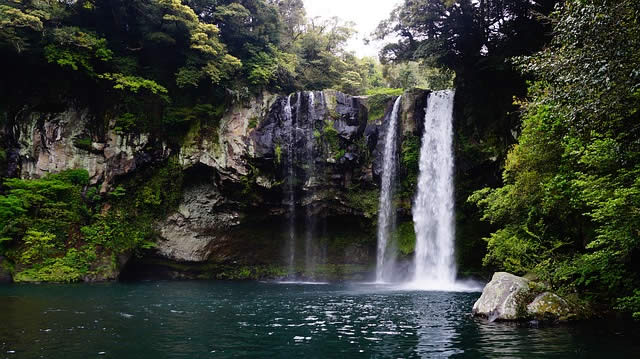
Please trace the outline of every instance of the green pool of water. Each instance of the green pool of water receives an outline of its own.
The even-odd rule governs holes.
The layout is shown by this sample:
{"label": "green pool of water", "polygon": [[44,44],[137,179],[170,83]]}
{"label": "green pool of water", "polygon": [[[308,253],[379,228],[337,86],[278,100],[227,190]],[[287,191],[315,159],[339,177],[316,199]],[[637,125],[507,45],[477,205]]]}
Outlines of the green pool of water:
{"label": "green pool of water", "polygon": [[364,284],[316,285],[239,282],[157,282],[62,285],[0,285],[0,358],[329,358],[411,358],[428,357],[483,358],[561,358],[582,357],[634,358],[640,353],[640,335],[635,328],[609,323],[586,323],[564,326],[533,328],[528,326],[485,322],[471,317],[470,310],[479,293],[459,293],[404,291]]}

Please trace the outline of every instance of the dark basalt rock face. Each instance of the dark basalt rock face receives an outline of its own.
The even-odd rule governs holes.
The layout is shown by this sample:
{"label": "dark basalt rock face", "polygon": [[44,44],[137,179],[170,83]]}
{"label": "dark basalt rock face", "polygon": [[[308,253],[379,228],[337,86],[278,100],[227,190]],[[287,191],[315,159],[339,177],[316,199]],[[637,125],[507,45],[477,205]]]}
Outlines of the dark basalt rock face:
{"label": "dark basalt rock face", "polygon": [[[268,111],[268,114],[250,134],[249,139],[255,150],[251,158],[257,162],[265,162],[266,167],[273,166],[273,162],[288,158],[279,158],[276,152],[280,151],[280,155],[287,157],[285,146],[292,145],[293,151],[293,160],[296,165],[312,162],[332,162],[326,160],[327,152],[336,151],[347,149],[361,139],[367,125],[368,116],[364,98],[354,97],[333,91],[322,92],[304,92],[278,98]],[[331,128],[337,132],[338,142],[334,143],[337,148],[326,148],[327,136],[330,136]]]}
{"label": "dark basalt rock face", "polygon": [[363,98],[361,97],[353,97],[340,93],[336,93],[335,96],[336,102],[334,123],[333,126],[337,130],[340,137],[348,141],[355,141],[361,137],[366,127],[368,119],[367,108],[362,104]]}
{"label": "dark basalt rock face", "polygon": [[171,150],[163,142],[144,134],[127,136],[111,131],[101,136],[91,136],[87,130],[92,120],[91,114],[86,110],[71,108],[64,112],[58,113],[49,113],[27,112],[12,121],[10,125],[3,131],[10,145],[8,166],[6,175],[24,178],[39,178],[49,173],[55,173],[70,169],[83,168],[88,170],[91,184],[102,184],[102,191],[106,192],[117,177],[129,174],[144,166],[162,162],[171,154]]}
{"label": "dark basalt rock face", "polygon": [[[122,177],[134,174],[141,166],[160,165],[172,155],[182,165],[186,178],[179,207],[154,226],[159,237],[154,248],[145,255],[157,265],[178,264],[171,272],[192,264],[208,268],[212,266],[256,266],[283,265],[285,260],[283,248],[288,236],[289,191],[293,191],[296,235],[300,246],[311,228],[313,238],[326,247],[326,263],[367,266],[375,259],[375,214],[377,210],[377,192],[383,140],[395,97],[388,96],[385,116],[373,123],[369,117],[368,98],[351,96],[332,90],[279,95],[263,94],[249,102],[229,107],[214,129],[195,124],[179,146],[170,147],[149,135],[123,136],[110,129],[100,140],[92,137],[79,148],[77,138],[85,138],[90,115],[84,110],[71,109],[59,114],[31,114],[30,121],[21,121],[20,127],[7,132],[15,145],[10,163],[16,175],[25,178],[34,178],[72,168],[87,168],[93,183],[101,184],[103,192],[115,187]],[[405,135],[420,136],[427,91],[412,91],[404,96],[397,146],[401,146]]]}

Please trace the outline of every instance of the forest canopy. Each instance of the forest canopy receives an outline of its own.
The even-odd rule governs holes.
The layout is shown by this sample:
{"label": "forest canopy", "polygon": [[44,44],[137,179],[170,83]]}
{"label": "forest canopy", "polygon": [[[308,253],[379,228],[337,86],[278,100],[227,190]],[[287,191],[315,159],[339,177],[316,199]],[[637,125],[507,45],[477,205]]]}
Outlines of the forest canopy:
{"label": "forest canopy", "polygon": [[[13,117],[24,105],[44,109],[62,105],[71,101],[78,105],[92,107],[97,114],[118,106],[124,130],[163,133],[183,126],[184,118],[198,117],[188,109],[198,106],[210,106],[207,116],[215,116],[226,101],[247,99],[265,90],[278,93],[332,88],[356,95],[363,94],[368,90],[386,86],[380,64],[374,58],[359,58],[346,49],[346,43],[354,34],[353,24],[334,18],[307,18],[302,0],[142,0],[21,0],[3,2],[0,6],[0,47],[4,55],[3,80],[0,90],[0,103],[9,117]],[[406,87],[416,85],[415,81],[405,82]]]}

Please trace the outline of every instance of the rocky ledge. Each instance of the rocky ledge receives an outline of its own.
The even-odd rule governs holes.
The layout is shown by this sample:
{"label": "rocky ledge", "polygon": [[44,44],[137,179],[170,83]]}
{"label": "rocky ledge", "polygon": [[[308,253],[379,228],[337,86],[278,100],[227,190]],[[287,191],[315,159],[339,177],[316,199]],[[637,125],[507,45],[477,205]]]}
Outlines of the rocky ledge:
{"label": "rocky ledge", "polygon": [[486,318],[491,322],[496,321],[522,321],[531,320],[554,321],[564,321],[576,318],[576,311],[566,300],[556,294],[545,290],[543,285],[505,272],[498,272],[493,275],[492,279],[485,287],[480,298],[475,303],[472,311],[475,316]]}
{"label": "rocky ledge", "polygon": [[[128,197],[146,189],[144,177],[168,173],[181,178],[162,191],[176,201],[163,203],[168,208],[147,213],[153,226],[148,239],[155,245],[136,251],[128,266],[129,250],[115,262],[109,251],[99,252],[92,266],[95,276],[80,278],[85,281],[111,280],[123,275],[124,268],[140,268],[147,264],[155,268],[164,266],[171,277],[195,277],[228,279],[281,277],[295,271],[297,277],[330,278],[355,278],[368,271],[375,260],[375,232],[385,135],[388,130],[395,100],[399,94],[380,94],[367,97],[351,96],[330,89],[282,95],[264,93],[250,99],[226,104],[222,113],[192,120],[179,134],[145,133],[135,130],[128,131],[118,126],[118,109],[101,113],[67,104],[49,112],[26,108],[0,125],[0,141],[6,148],[6,164],[0,164],[0,176],[35,179],[68,170],[86,169],[90,185],[82,190],[105,203],[100,210],[101,216],[128,211],[125,216],[136,216],[141,207],[116,209],[110,201],[114,192]],[[404,93],[397,123],[398,178],[402,203],[398,208],[398,216],[407,222],[410,218],[411,178],[417,178],[417,157],[420,147],[428,90],[415,89]],[[9,270],[16,282],[34,280],[16,274],[27,269],[17,266]],[[156,192],[143,195],[153,202],[162,195]],[[0,267],[0,281],[5,280],[6,268]]]}

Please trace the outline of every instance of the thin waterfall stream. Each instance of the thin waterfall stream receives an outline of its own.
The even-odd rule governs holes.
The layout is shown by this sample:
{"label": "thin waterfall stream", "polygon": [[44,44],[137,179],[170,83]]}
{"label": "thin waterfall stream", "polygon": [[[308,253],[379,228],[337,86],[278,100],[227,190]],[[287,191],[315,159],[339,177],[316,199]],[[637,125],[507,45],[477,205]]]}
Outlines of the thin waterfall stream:
{"label": "thin waterfall stream", "polygon": [[[315,165],[314,146],[315,142],[314,133],[315,115],[314,117],[315,96],[313,91],[310,91],[308,97],[306,144],[306,164],[305,168],[307,183],[308,190],[312,199],[313,197],[313,189],[315,184],[313,182],[315,174]],[[307,276],[315,272],[317,261],[317,255],[314,243],[315,217],[313,213],[313,204],[310,200],[306,210],[305,247],[305,271]]]}
{"label": "thin waterfall stream", "polygon": [[[326,257],[326,249],[317,243],[314,235],[317,225],[313,205],[313,199],[317,178],[314,148],[316,140],[314,135],[315,123],[318,118],[316,111],[316,105],[321,106],[324,111],[324,97],[321,92],[317,105],[314,92],[297,92],[294,105],[291,100],[293,94],[288,96],[284,104],[283,124],[285,129],[283,138],[285,143],[285,171],[286,183],[283,202],[287,205],[288,212],[288,238],[286,252],[288,265],[287,276],[290,281],[306,280],[313,277],[319,263],[323,263]],[[296,209],[296,200],[307,202],[304,214],[299,216]],[[303,220],[304,216],[304,243],[299,243],[297,238],[302,232],[298,222]],[[302,193],[306,193],[306,197],[296,198],[296,187],[302,183]],[[297,152],[296,146],[300,140],[305,142],[303,152]],[[303,276],[299,276],[298,270],[301,259],[304,260]],[[300,254],[297,247],[304,244],[304,253]],[[306,110],[302,103],[306,96]]]}
{"label": "thin waterfall stream", "polygon": [[295,199],[294,162],[293,158],[294,154],[295,134],[291,104],[291,95],[288,95],[286,101],[284,108],[285,126],[287,130],[286,158],[287,162],[287,186],[286,201],[288,208],[288,276],[295,276],[295,250],[296,246],[295,223],[296,216]]}
{"label": "thin waterfall stream", "polygon": [[393,277],[393,270],[392,251],[389,250],[389,238],[394,229],[395,217],[395,210],[393,204],[393,198],[396,172],[397,152],[397,125],[402,97],[400,96],[395,101],[384,140],[383,165],[379,206],[377,241],[376,282],[383,282]]}

